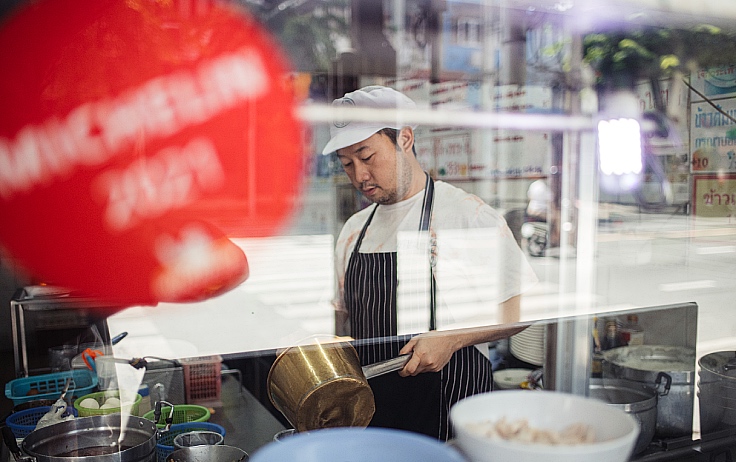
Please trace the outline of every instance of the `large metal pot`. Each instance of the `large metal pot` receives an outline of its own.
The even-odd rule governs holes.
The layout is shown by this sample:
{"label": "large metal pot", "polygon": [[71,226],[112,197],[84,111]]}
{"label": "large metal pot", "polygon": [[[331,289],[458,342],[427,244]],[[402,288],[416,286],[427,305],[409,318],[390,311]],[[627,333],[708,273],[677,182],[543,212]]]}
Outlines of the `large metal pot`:
{"label": "large metal pot", "polygon": [[633,453],[638,454],[648,447],[652,440],[655,433],[657,416],[657,391],[647,385],[619,379],[591,379],[589,387],[589,396],[607,403],[631,415],[639,422],[640,432]]}
{"label": "large metal pot", "polygon": [[357,352],[350,343],[342,341],[329,341],[308,344],[288,348],[277,357],[270,370],[267,380],[267,386],[271,402],[287,419],[296,430],[300,432],[333,427],[364,427],[368,425],[375,411],[374,395],[366,379],[402,368],[408,359],[408,355],[402,356],[361,368]]}
{"label": "large metal pot", "polygon": [[728,426],[736,425],[736,351],[720,351],[703,356],[698,362],[700,367],[698,387],[700,424],[701,433],[707,433]]}
{"label": "large metal pot", "polygon": [[659,345],[636,345],[616,348],[603,352],[603,379],[622,379],[651,386],[658,391],[656,434],[662,437],[670,437],[683,436],[692,433],[692,422],[694,401],[695,349],[686,347]]}
{"label": "large metal pot", "polygon": [[[31,462],[155,462],[156,458],[157,429],[153,421],[133,416],[125,416],[127,422],[123,424],[119,413],[100,416],[84,417],[52,425],[33,431],[22,442],[22,455],[13,438],[4,438],[18,461]],[[125,429],[120,442],[121,429]]]}

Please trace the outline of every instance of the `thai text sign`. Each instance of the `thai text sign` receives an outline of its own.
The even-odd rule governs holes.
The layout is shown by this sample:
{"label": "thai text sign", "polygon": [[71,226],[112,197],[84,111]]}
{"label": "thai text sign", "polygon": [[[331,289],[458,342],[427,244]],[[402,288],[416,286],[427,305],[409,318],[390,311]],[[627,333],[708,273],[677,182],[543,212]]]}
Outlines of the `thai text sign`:
{"label": "thai text sign", "polygon": [[732,174],[726,175],[697,175],[694,177],[693,198],[693,214],[698,216],[709,217],[723,217],[736,216],[736,175]]}

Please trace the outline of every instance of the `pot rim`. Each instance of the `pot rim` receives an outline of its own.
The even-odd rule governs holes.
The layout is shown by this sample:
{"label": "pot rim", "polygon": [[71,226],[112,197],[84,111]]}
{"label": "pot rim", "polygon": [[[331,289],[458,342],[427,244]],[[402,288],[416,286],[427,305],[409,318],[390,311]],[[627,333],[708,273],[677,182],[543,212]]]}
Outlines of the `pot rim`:
{"label": "pot rim", "polygon": [[600,389],[604,390],[608,388],[620,390],[633,394],[642,399],[627,403],[613,403],[607,402],[607,404],[623,409],[625,412],[634,413],[644,412],[652,409],[656,409],[658,400],[658,393],[654,388],[642,383],[633,383],[629,381],[618,379],[605,379],[591,379],[590,384],[590,390],[596,389]]}
{"label": "pot rim", "polygon": [[122,423],[121,414],[109,414],[78,418],[39,429],[28,435],[21,444],[22,451],[38,462],[124,462],[128,460],[134,461],[154,453],[159,432],[153,422],[137,416],[126,416],[128,420],[125,427],[143,430],[148,436],[146,440],[134,446],[110,454],[91,456],[65,457],[41,453],[32,446],[47,445],[57,440],[97,429],[107,428],[113,431],[120,429]]}

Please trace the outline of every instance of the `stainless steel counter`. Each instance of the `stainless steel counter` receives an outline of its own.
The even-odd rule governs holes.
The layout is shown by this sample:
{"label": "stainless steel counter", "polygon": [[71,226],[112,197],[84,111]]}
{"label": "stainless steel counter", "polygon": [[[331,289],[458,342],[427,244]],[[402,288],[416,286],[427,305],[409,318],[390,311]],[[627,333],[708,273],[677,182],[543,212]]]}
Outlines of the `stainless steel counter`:
{"label": "stainless steel counter", "polygon": [[273,441],[274,435],[285,428],[248,390],[242,387],[238,380],[234,376],[224,375],[222,381],[221,397],[222,406],[214,408],[215,412],[211,415],[210,422],[222,425],[226,431],[224,444],[240,448],[252,455],[257,449]]}

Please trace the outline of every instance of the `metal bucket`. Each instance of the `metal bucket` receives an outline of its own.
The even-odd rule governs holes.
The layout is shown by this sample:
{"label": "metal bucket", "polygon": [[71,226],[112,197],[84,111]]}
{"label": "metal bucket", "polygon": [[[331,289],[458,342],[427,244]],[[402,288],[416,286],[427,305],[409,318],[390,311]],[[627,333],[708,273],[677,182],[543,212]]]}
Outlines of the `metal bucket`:
{"label": "metal bucket", "polygon": [[619,379],[591,379],[589,389],[591,398],[598,399],[631,415],[639,422],[640,431],[633,453],[637,454],[646,449],[651,442],[655,433],[657,418],[657,391],[647,385]]}
{"label": "metal bucket", "polygon": [[275,360],[268,374],[267,385],[270,401],[287,419],[298,432],[330,427],[353,426],[366,427],[375,413],[375,405],[372,391],[362,370],[356,350],[348,342],[330,342],[291,347],[282,352]]}
{"label": "metal bucket", "polygon": [[196,446],[179,449],[171,453],[167,458],[167,462],[233,462],[248,461],[249,455],[244,451],[235,447],[223,445],[209,445],[205,446]]}
{"label": "metal bucket", "polygon": [[176,436],[173,441],[174,448],[178,449],[203,445],[224,445],[224,438],[222,434],[211,431],[193,431],[191,432],[183,433]]}
{"label": "metal bucket", "polygon": [[616,348],[603,352],[603,379],[622,379],[651,386],[656,389],[658,393],[656,434],[662,437],[684,436],[692,433],[692,422],[694,401],[695,349],[686,347],[659,345],[636,345]]}
{"label": "metal bucket", "polygon": [[156,458],[155,448],[157,435],[157,430],[153,421],[133,416],[126,416],[128,420],[124,427],[124,436],[119,443],[122,425],[120,413],[100,416],[84,417],[56,424],[36,430],[27,436],[22,443],[22,450],[27,456],[20,456],[17,446],[11,448],[20,458],[15,459],[40,462],[154,462]]}

